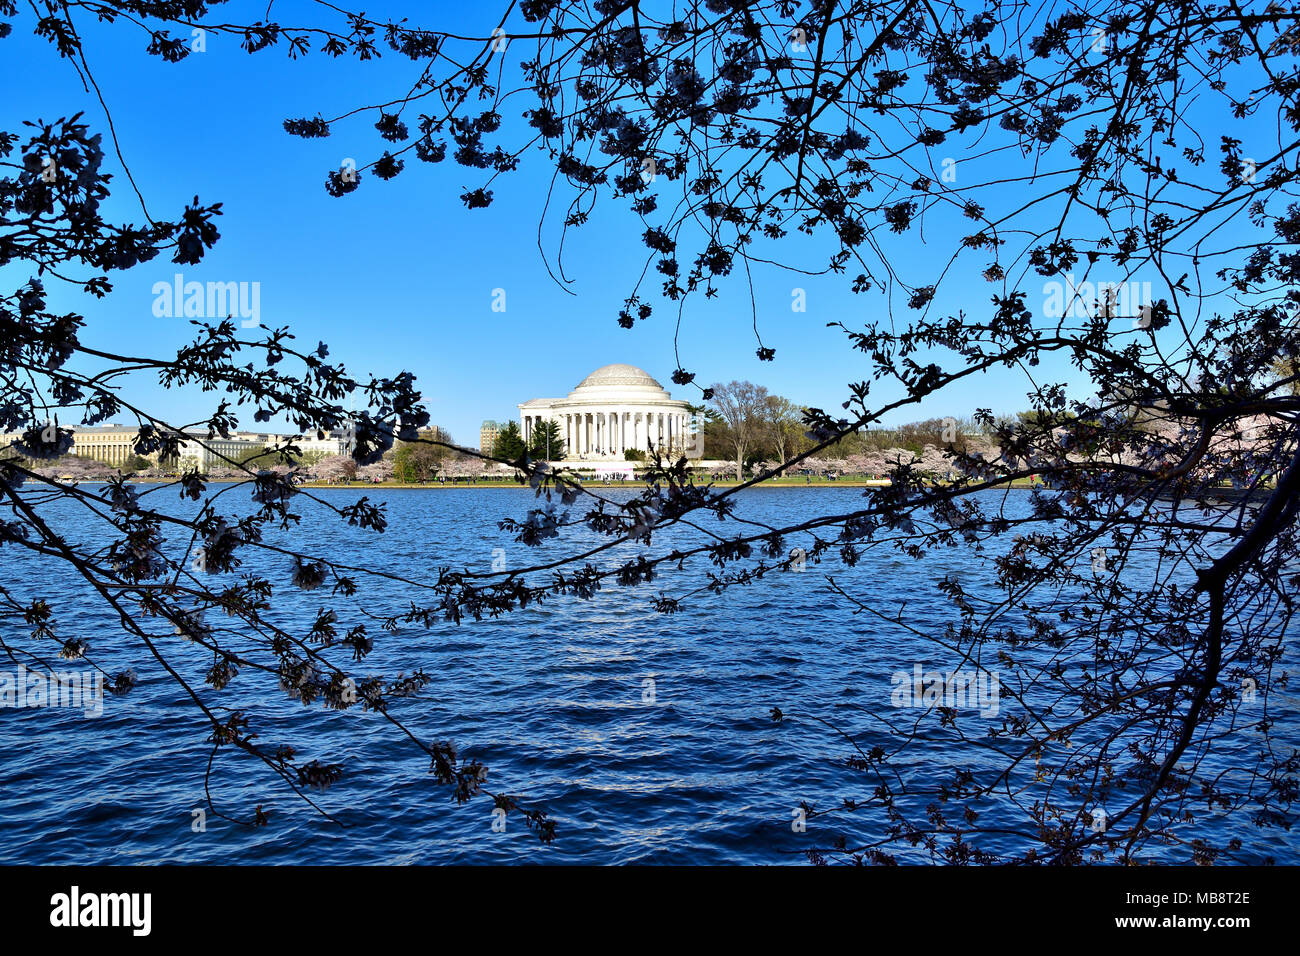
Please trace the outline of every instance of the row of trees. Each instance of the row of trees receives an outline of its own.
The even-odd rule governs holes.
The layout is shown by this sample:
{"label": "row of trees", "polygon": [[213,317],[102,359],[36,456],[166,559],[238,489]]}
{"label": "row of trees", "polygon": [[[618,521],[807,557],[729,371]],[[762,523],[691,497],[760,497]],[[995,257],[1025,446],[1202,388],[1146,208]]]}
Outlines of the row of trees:
{"label": "row of trees", "polygon": [[488,451],[492,457],[503,461],[514,462],[527,458],[537,461],[547,461],[564,459],[566,447],[558,422],[547,420],[539,423],[533,428],[528,441],[525,440],[517,423],[511,420],[498,434],[492,448]]}
{"label": "row of trees", "polygon": [[421,483],[441,479],[477,479],[488,473],[493,463],[476,456],[452,451],[439,457],[433,466],[425,465],[425,457],[412,454],[403,455],[401,448],[372,464],[360,466],[348,455],[331,456],[311,466],[300,473],[303,479],[333,483],[343,483],[351,481],[376,482],[395,481],[405,483]]}
{"label": "row of trees", "polygon": [[[808,431],[805,407],[756,383],[735,381],[713,384],[705,403],[690,410],[703,416],[705,457],[727,457],[736,463],[733,472],[740,473],[761,461],[780,462],[808,451],[823,459],[890,452],[888,460],[897,460],[897,450],[904,450],[923,456],[927,447],[965,449],[973,438],[987,439],[988,429],[971,418],[934,418],[889,429],[875,429],[852,433],[831,449],[817,449],[817,440]],[[511,421],[499,432],[491,449],[485,449],[494,458],[512,462],[525,458],[547,461],[563,459],[566,448],[558,422],[544,421],[534,427],[529,441],[525,441],[517,422]],[[436,470],[437,452],[430,448],[422,453],[427,465],[419,471],[397,471],[411,476],[401,480],[427,480]],[[644,461],[646,457],[642,450],[628,450],[627,460]],[[886,469],[882,466],[869,469],[875,473]]]}
{"label": "row of trees", "polygon": [[[971,417],[931,418],[891,428],[866,428],[846,433],[829,446],[823,446],[809,425],[820,412],[808,409],[787,398],[770,392],[765,386],[746,381],[713,384],[702,412],[705,418],[705,447],[707,457],[725,457],[734,462],[732,472],[740,474],[764,462],[771,467],[800,455],[809,455],[800,466],[806,471],[826,470],[877,473],[886,471],[903,453],[905,461],[930,456],[929,470],[939,470],[937,451],[946,448],[958,452],[990,449],[997,421],[990,426]],[[812,459],[836,460],[845,466],[814,464]]]}
{"label": "row of trees", "polygon": [[9,451],[8,456],[48,479],[107,480],[123,476],[154,480],[174,475],[201,472],[210,478],[223,480],[246,476],[249,471],[265,471],[286,476],[293,474],[304,480],[316,480],[334,483],[355,480],[415,483],[428,481],[439,475],[462,477],[482,474],[487,466],[481,459],[464,454],[455,447],[449,433],[439,426],[421,430],[411,441],[398,441],[375,462],[360,466],[352,456],[315,450],[293,455],[262,445],[251,447],[227,462],[216,462],[201,470],[197,459],[184,457],[162,463],[134,454],[122,463],[111,463],[80,455],[68,454],[49,461],[22,458]]}
{"label": "row of trees", "polygon": [[[714,397],[704,409],[706,446],[725,450],[733,459],[727,466],[710,466],[704,473],[714,479],[772,472],[795,456],[805,456],[787,474],[880,477],[906,463],[923,475],[952,475],[956,456],[999,457],[997,430],[1007,427],[1011,419],[931,418],[888,428],[865,429],[846,434],[828,445],[818,443],[804,425],[805,409],[748,381],[713,386]],[[375,463],[360,467],[351,456],[310,452],[287,462],[272,449],[252,449],[230,464],[206,468],[209,478],[232,479],[251,467],[333,484],[351,481],[422,483],[439,478],[477,478],[487,473],[491,462],[456,449],[447,430],[434,426],[421,432],[417,441],[399,441]],[[83,456],[67,455],[51,462],[28,461],[28,466],[45,477],[101,481],[125,474],[149,481],[178,471],[136,455],[121,464],[111,464]],[[505,461],[562,459],[564,447],[556,422],[539,423],[527,445],[513,421],[499,435],[490,454]],[[1155,420],[1137,424],[1154,432],[1169,432],[1168,424]],[[1063,415],[1053,424],[1059,429],[1078,424],[1073,415]],[[1039,412],[1020,412],[1013,420],[1039,422]],[[644,452],[628,449],[627,460],[647,462]],[[195,471],[195,465],[182,459],[179,471]]]}
{"label": "row of trees", "polygon": [[131,456],[122,464],[110,464],[87,456],[67,455],[50,462],[30,461],[26,463],[32,470],[48,478],[77,480],[105,480],[119,475],[135,475],[146,474],[155,468],[153,462],[139,456]]}

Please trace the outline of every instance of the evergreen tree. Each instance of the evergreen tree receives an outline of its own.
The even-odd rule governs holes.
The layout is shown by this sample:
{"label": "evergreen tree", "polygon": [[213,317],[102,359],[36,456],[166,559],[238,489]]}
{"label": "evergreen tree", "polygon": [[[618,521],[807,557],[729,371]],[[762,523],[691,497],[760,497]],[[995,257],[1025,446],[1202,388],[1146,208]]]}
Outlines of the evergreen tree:
{"label": "evergreen tree", "polygon": [[561,436],[559,425],[554,421],[544,421],[535,426],[532,431],[532,439],[529,449],[529,454],[533,459],[548,460],[558,460],[563,458],[565,453],[565,444]]}
{"label": "evergreen tree", "polygon": [[497,435],[492,451],[493,457],[510,461],[518,460],[524,456],[526,448],[517,423],[512,421]]}

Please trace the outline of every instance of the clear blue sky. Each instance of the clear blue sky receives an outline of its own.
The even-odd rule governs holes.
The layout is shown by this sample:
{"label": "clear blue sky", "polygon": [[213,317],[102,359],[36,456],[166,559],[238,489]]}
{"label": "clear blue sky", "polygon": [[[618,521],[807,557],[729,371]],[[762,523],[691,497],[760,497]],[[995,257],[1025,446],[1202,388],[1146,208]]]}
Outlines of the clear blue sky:
{"label": "clear blue sky", "polygon": [[[144,54],[144,36],[133,28],[82,23],[89,60],[116,122],[118,139],[152,212],[174,218],[193,196],[224,203],[220,241],[199,267],[178,268],[163,258],[112,278],[116,290],[104,301],[61,291],[52,303],[88,316],[88,343],[163,355],[191,337],[186,320],[153,317],[153,285],[181,271],[187,280],[260,281],[263,326],[289,325],[308,347],[323,339],[353,371],[389,374],[405,369],[416,373],[433,418],[465,444],[476,445],[480,420],[515,418],[517,401],[564,394],[595,367],[618,361],[642,366],[680,397],[698,401],[698,392],[670,385],[675,306],[655,298],[656,316],[629,331],[617,327],[615,315],[643,266],[642,226],[618,203],[604,202],[593,224],[570,235],[566,258],[573,296],[549,279],[537,246],[537,224],[551,170],[542,154],[529,155],[521,172],[498,179],[491,208],[467,212],[458,195],[481,184],[482,173],[448,161],[433,167],[410,156],[404,174],[386,184],[369,175],[356,193],[334,200],[323,189],[325,174],[349,156],[364,164],[378,154],[380,142],[369,122],[339,124],[330,139],[300,140],[282,132],[286,117],[334,114],[389,98],[410,84],[416,66],[390,53],[369,65],[314,56],[293,63],[275,48],[250,57],[230,38],[209,36],[207,52],[173,65]],[[748,292],[739,281],[728,284],[719,298],[688,303],[681,338],[684,364],[704,383],[748,378],[802,403],[835,410],[848,393],[844,383],[868,377],[866,363],[827,322],[861,323],[884,305],[878,296],[853,296],[845,276],[795,277],[775,271],[757,276],[759,321],[766,344],[776,349],[777,362],[760,364],[755,355]],[[0,106],[0,128],[16,130],[20,121],[85,111],[92,125],[107,131],[100,105],[46,41],[32,36],[30,12],[20,14],[11,37],[0,41],[0,82],[9,94]],[[1002,377],[954,388],[938,403],[892,421],[944,414],[969,415],[979,405],[1006,413],[1026,406],[1022,379]],[[141,379],[124,394],[166,410],[174,422],[199,418],[212,408],[212,396],[167,392]],[[421,3],[411,19],[487,32],[495,5]],[[929,228],[930,246],[913,237],[896,249],[919,270],[909,277],[922,285],[928,267],[951,251],[953,235]],[[994,286],[960,282],[940,300],[945,309],[983,310]],[[139,207],[124,177],[117,178],[108,218],[140,221]],[[260,18],[266,6],[236,2],[219,8],[223,19]],[[806,288],[807,312],[791,312],[791,288]],[[301,4],[302,17],[275,10],[287,21],[318,17],[320,8]],[[506,289],[507,312],[491,311],[494,288]],[[0,274],[7,288],[27,277],[12,267]],[[381,18],[394,4],[370,4],[366,13]],[[521,103],[506,112],[510,123],[524,107]]]}

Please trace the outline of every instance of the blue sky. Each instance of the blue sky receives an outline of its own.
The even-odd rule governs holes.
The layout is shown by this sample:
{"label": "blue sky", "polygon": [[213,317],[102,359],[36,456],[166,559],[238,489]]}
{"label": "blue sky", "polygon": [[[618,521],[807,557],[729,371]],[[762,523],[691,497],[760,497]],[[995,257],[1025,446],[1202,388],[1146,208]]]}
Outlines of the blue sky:
{"label": "blue sky", "polygon": [[[82,22],[90,63],[115,120],[120,146],[154,215],[175,217],[192,197],[223,204],[222,239],[199,267],[177,267],[163,258],[112,278],[116,290],[102,302],[65,290],[52,302],[89,318],[88,344],[162,355],[191,338],[185,319],[154,317],[152,287],[181,271],[187,281],[259,281],[263,326],[289,325],[306,346],[322,339],[355,372],[416,373],[433,419],[460,441],[476,446],[480,421],[515,417],[520,400],[565,394],[596,366],[622,361],[643,367],[680,397],[697,401],[699,392],[672,386],[674,305],[656,299],[656,316],[628,331],[614,319],[643,266],[642,225],[618,203],[603,202],[593,224],[570,234],[565,252],[572,296],[548,277],[537,243],[537,226],[551,169],[539,152],[526,157],[522,171],[496,181],[492,207],[467,212],[458,195],[481,184],[482,173],[447,161],[434,167],[410,157],[405,173],[386,184],[368,175],[357,192],[336,200],[323,190],[325,174],[350,156],[363,164],[378,155],[380,142],[369,121],[338,124],[330,139],[300,140],[282,132],[284,118],[336,113],[385,99],[409,85],[416,66],[393,54],[369,65],[314,56],[293,63],[278,49],[249,56],[231,38],[208,36],[208,50],[174,65],[144,54],[144,35],[126,26],[105,27]],[[748,291],[741,282],[728,283],[716,299],[693,298],[687,305],[681,335],[683,362],[704,383],[748,378],[806,405],[835,409],[848,394],[845,383],[868,377],[867,365],[826,322],[841,320],[852,326],[881,314],[882,298],[852,295],[845,276],[799,277],[771,271],[757,276],[759,327],[778,360],[762,364],[755,356]],[[20,121],[85,111],[93,127],[106,128],[99,103],[45,41],[31,35],[31,15],[21,13],[9,38],[0,41],[0,83],[17,94],[0,104],[0,128],[16,130]],[[919,411],[893,416],[893,424],[931,414],[969,415],[980,406],[1007,413],[1026,406],[1024,380],[1003,375],[959,386]],[[212,409],[211,395],[165,392],[152,381],[138,380],[123,390],[126,397],[163,409],[175,422],[197,419]],[[952,234],[927,226],[928,245],[914,235],[895,247],[917,280],[952,248]],[[489,5],[422,4],[414,19],[490,32]],[[995,286],[957,283],[941,302],[945,309],[982,310]],[[116,179],[109,218],[140,221],[140,211],[124,177]],[[243,3],[221,8],[225,19],[262,15]],[[791,311],[791,289],[806,289],[807,312]],[[506,290],[506,312],[492,312],[493,289]],[[6,287],[25,278],[11,267],[2,274]],[[525,104],[515,100],[506,120],[514,123]]]}

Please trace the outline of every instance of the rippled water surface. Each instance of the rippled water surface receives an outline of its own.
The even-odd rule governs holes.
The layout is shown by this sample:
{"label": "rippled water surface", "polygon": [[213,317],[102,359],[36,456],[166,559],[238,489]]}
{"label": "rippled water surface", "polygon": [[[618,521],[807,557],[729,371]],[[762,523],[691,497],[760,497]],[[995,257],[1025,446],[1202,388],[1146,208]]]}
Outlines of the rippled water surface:
{"label": "rippled water surface", "polygon": [[[820,808],[871,792],[867,781],[844,764],[851,746],[814,717],[861,734],[859,746],[889,742],[866,714],[889,709],[892,672],[945,662],[905,628],[860,613],[828,588],[827,576],[922,625],[940,626],[952,612],[933,584],[947,572],[959,573],[969,588],[989,579],[988,561],[954,550],[919,563],[878,548],[851,569],[832,559],[721,594],[697,593],[676,616],[657,614],[651,603],[661,593],[677,595],[705,583],[703,563],[635,588],[607,587],[591,602],[562,598],[495,620],[408,625],[389,635],[370,622],[377,649],[359,668],[361,675],[421,669],[434,678],[419,698],[399,702],[392,711],[420,738],[450,741],[491,768],[488,784],[546,809],[557,822],[557,841],[543,849],[515,816],[503,834],[492,830],[491,803],[480,798],[458,808],[428,774],[428,760],[374,713],[306,708],[284,698],[264,676],[248,672],[222,695],[202,685],[203,662],[177,637],[170,640],[203,699],[214,707],[248,706],[261,743],[291,743],[304,758],[346,764],[343,781],[315,799],[344,826],[330,823],[297,800],[265,767],[233,751],[218,754],[210,781],[216,805],[245,818],[259,802],[271,812],[272,825],[256,830],[208,816],[206,832],[192,832],[192,810],[203,806],[208,727],[183,692],[142,649],[113,662],[135,665],[142,683],[129,697],[109,700],[99,718],[57,709],[0,710],[0,861],[74,863],[741,862],[803,862],[802,850],[840,831],[858,839],[880,823],[869,814],[809,823],[809,834],[793,832],[792,813],[802,800]],[[528,550],[495,526],[500,518],[521,516],[533,500],[526,489],[386,490],[391,525],[381,536],[348,527],[318,508],[305,507],[299,547],[416,579],[444,566],[487,571],[495,556],[515,568],[561,552],[556,544]],[[0,579],[21,600],[47,595],[66,631],[83,637],[101,654],[127,644],[109,609],[68,572],[0,548]],[[743,514],[777,525],[860,505],[859,489],[787,488],[747,492]],[[335,607],[345,627],[362,620],[345,599],[288,586],[285,558],[259,556],[246,567],[275,576],[272,620],[300,635],[320,607]],[[404,610],[418,591],[362,579],[362,607],[377,618]],[[1251,835],[1253,852],[1296,863],[1296,848],[1279,835]],[[21,641],[26,629],[11,618],[0,618],[7,640]],[[320,491],[339,506],[359,497],[357,490]],[[801,718],[773,724],[772,707]],[[931,745],[929,757],[942,766],[946,755]],[[628,546],[603,563],[637,553]],[[734,535],[738,525],[711,526]]]}

